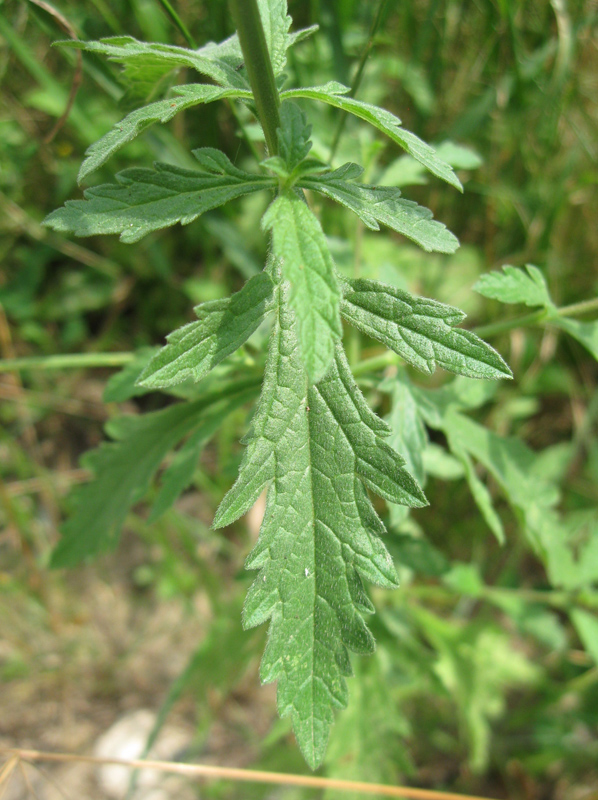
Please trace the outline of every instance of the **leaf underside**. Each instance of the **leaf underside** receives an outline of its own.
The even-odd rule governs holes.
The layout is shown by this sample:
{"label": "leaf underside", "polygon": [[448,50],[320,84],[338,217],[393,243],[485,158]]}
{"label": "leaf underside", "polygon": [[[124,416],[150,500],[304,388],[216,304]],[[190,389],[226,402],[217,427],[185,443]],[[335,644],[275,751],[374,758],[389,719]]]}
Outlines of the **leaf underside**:
{"label": "leaf underside", "polygon": [[261,399],[254,418],[238,480],[222,502],[214,521],[216,528],[229,524],[250,508],[264,488],[269,485],[266,513],[257,544],[248,558],[246,567],[261,570],[248,594],[243,619],[246,628],[270,621],[270,635],[260,671],[263,682],[278,681],[278,704],[281,715],[290,714],[297,739],[308,764],[314,769],[323,759],[334,709],[347,705],[346,676],[351,674],[348,652],[371,653],[375,644],[360,613],[374,611],[362,585],[362,578],[388,588],[398,584],[392,562],[379,536],[385,531],[367,495],[364,484],[391,502],[421,507],[426,502],[422,491],[404,467],[404,460],[383,441],[389,427],[371,412],[352,377],[341,346],[337,346],[331,368],[317,385],[310,385],[301,357],[296,317],[289,305],[288,286],[277,288],[277,305]]}

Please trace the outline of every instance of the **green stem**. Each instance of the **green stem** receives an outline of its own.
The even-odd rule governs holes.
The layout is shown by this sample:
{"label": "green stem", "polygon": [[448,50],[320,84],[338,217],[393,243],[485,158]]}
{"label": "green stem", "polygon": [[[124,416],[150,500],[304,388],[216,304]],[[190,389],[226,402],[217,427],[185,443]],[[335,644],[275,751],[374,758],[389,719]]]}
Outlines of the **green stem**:
{"label": "green stem", "polygon": [[[382,20],[384,10],[388,0],[380,0],[377,12],[371,26],[367,42],[361,56],[355,76],[352,82],[349,97],[355,97],[362,80],[365,66],[373,45],[375,36]],[[347,116],[347,112],[342,112],[331,148],[329,158],[329,163],[332,163],[346,123]]]}
{"label": "green stem", "polygon": [[352,367],[353,376],[358,377],[365,374],[378,371],[392,365],[397,365],[401,363],[399,356],[392,352],[388,351],[380,355],[367,359],[366,359],[353,366]]}
{"label": "green stem", "polygon": [[230,97],[228,100],[229,107],[237,124],[239,127],[243,138],[248,148],[256,160],[258,164],[263,160],[254,143],[251,139],[239,114],[234,104],[234,100]]}
{"label": "green stem", "polygon": [[86,353],[25,357],[12,359],[0,360],[0,373],[33,369],[52,370],[93,367],[120,367],[132,361],[135,353],[127,352],[115,352],[113,353]]}
{"label": "green stem", "polygon": [[559,308],[543,309],[505,321],[476,328],[475,333],[482,337],[492,336],[518,328],[523,327],[541,322],[549,323],[552,317],[572,317],[598,310],[598,298],[591,299]]}
{"label": "green stem", "polygon": [[278,145],[277,130],[280,126],[279,108],[280,101],[266,40],[256,0],[230,0],[230,6],[237,31],[249,80],[254,97],[258,118],[262,127],[270,156],[278,154]]}
{"label": "green stem", "polygon": [[181,33],[190,47],[197,50],[197,45],[194,40],[185,24],[171,4],[168,0],[158,0],[164,11]]}

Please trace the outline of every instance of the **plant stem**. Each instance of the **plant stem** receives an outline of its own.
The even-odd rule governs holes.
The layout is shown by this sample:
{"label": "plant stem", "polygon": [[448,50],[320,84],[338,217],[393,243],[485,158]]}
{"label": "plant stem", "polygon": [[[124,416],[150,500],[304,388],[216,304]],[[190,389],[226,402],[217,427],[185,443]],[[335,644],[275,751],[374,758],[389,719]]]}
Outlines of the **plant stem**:
{"label": "plant stem", "polygon": [[543,309],[505,321],[476,328],[475,333],[482,337],[493,336],[516,328],[523,327],[541,322],[550,322],[551,318],[558,317],[572,317],[598,310],[598,298],[591,299],[559,308],[547,309]]}
{"label": "plant stem", "polygon": [[[380,0],[377,12],[372,23],[366,45],[362,53],[356,73],[351,85],[351,89],[349,93],[349,97],[355,97],[362,80],[365,66],[373,45],[375,36],[382,20],[384,10],[388,0]],[[342,112],[331,148],[329,158],[329,163],[332,163],[341,137],[346,123],[347,116],[347,112]]]}
{"label": "plant stem", "polygon": [[115,367],[122,366],[133,360],[135,353],[129,352],[84,353],[26,357],[11,359],[0,360],[0,373],[32,369],[40,369],[45,370],[93,367]]}
{"label": "plant stem", "polygon": [[[32,369],[55,369],[115,367],[129,363],[135,357],[133,352],[115,352],[113,353],[89,353],[26,357],[0,360],[0,373]],[[482,337],[489,337],[515,329],[540,322],[550,323],[551,317],[571,317],[598,310],[598,297],[592,299],[550,310],[543,309],[502,322],[476,328],[473,332]],[[400,363],[400,359],[394,352],[386,352],[360,362],[352,367],[354,375],[358,376]]]}
{"label": "plant stem", "polygon": [[279,108],[280,101],[266,40],[256,0],[230,0],[230,6],[237,31],[249,80],[254,97],[258,118],[263,129],[267,147],[271,156],[278,154],[278,145],[277,130],[280,126]]}
{"label": "plant stem", "polygon": [[168,0],[158,0],[164,11],[183,36],[190,47],[197,50],[197,45],[185,24],[171,4]]}

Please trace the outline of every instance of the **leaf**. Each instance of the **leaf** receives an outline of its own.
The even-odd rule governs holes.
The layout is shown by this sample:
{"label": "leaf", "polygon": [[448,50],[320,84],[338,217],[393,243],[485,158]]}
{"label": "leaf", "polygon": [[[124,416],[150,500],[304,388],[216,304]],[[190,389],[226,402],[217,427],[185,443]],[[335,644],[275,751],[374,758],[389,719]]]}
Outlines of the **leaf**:
{"label": "leaf", "polygon": [[425,475],[423,463],[423,455],[428,443],[428,437],[425,425],[419,412],[417,402],[410,388],[410,383],[406,375],[400,374],[395,377],[387,379],[378,387],[380,391],[388,391],[391,396],[391,410],[387,420],[392,432],[388,440],[391,445],[405,460],[407,468],[421,486],[425,483]]}
{"label": "leaf", "polygon": [[400,119],[385,109],[345,96],[350,89],[334,82],[320,86],[288,90],[281,93],[281,99],[296,98],[301,97],[321,101],[350,113],[368,122],[388,136],[435,175],[462,191],[462,186],[451,166],[438,157],[435,150],[412,133],[401,127]]}
{"label": "leaf", "polygon": [[190,67],[225,87],[249,90],[250,87],[244,75],[235,68],[241,59],[231,42],[222,43],[225,47],[211,43],[197,51],[172,45],[141,42],[130,36],[114,36],[95,41],[66,40],[58,43],[63,46],[106,55],[110,60],[124,65],[127,79],[133,79],[148,69],[163,68],[163,72],[182,67]]}
{"label": "leaf", "polygon": [[48,215],[43,224],[61,232],[70,232],[77,236],[118,233],[123,242],[134,243],[150,232],[179,223],[185,225],[197,219],[200,215],[237,197],[274,186],[274,179],[245,172],[236,168],[222,152],[211,148],[203,148],[192,152],[201,166],[201,171],[184,169],[156,162],[154,170],[139,168],[127,169],[116,176],[118,184],[105,184],[84,191],[85,200],[73,200]]}
{"label": "leaf", "polygon": [[[349,781],[396,784],[399,774],[414,770],[408,755],[407,739],[410,725],[400,707],[395,687],[395,663],[394,654],[383,650],[383,657],[354,661],[355,678],[352,682],[351,703],[339,716],[338,724],[332,729],[326,763],[326,778]],[[342,792],[342,800],[364,800],[364,792],[346,790]],[[333,788],[325,792],[322,800],[338,800],[338,791]]]}
{"label": "leaf", "polygon": [[565,317],[554,315],[549,318],[550,324],[554,325],[567,333],[579,342],[590,352],[594,359],[598,360],[598,321],[588,322],[581,322]]}
{"label": "leaf", "polygon": [[216,365],[242,345],[257,328],[270,308],[272,300],[272,282],[267,273],[262,272],[247,281],[241,290],[228,298],[206,302],[196,307],[195,312],[199,321],[190,323],[175,331],[167,337],[168,344],[155,355],[139,377],[138,383],[144,387],[161,388],[177,384],[188,378],[199,381]]}
{"label": "leaf", "polygon": [[582,609],[576,608],[570,611],[571,620],[586,650],[598,666],[598,617]]}
{"label": "leaf", "polygon": [[437,652],[437,660],[434,669],[452,700],[456,703],[462,731],[466,734],[469,746],[469,765],[474,773],[482,773],[488,765],[493,727],[507,712],[507,696],[515,687],[524,687],[539,680],[539,669],[522,654],[514,650],[512,639],[502,631],[485,622],[484,626],[474,623],[463,625],[433,615],[421,607],[417,607],[416,612],[423,633]]}
{"label": "leaf", "polygon": [[289,172],[293,170],[307,155],[311,147],[310,137],[311,133],[311,126],[307,124],[307,117],[296,104],[286,100],[280,107],[280,113],[281,127],[277,129],[279,152]]}
{"label": "leaf", "polygon": [[499,354],[471,331],[452,327],[462,321],[465,315],[457,309],[432,300],[415,297],[406,292],[375,281],[342,279],[343,296],[341,311],[344,318],[368,335],[384,344],[414,366],[430,375],[434,372],[436,364],[450,371],[470,377],[491,379],[512,377],[510,370]]}
{"label": "leaf", "polygon": [[456,443],[487,468],[504,489],[510,502],[525,511],[534,504],[550,508],[558,502],[559,494],[554,485],[535,475],[533,467],[536,455],[519,439],[512,437],[501,437],[468,417],[450,409],[444,418],[442,427],[447,434],[450,444]]}
{"label": "leaf", "polygon": [[233,385],[222,387],[216,395],[212,394],[194,402],[176,404],[162,410],[138,416],[128,415],[109,421],[105,429],[113,440],[86,454],[81,464],[92,471],[96,477],[89,483],[75,488],[71,494],[75,510],[62,528],[62,537],[52,555],[52,567],[69,567],[84,559],[104,553],[116,547],[122,526],[129,510],[146,492],[166,453],[195,428],[204,424],[204,413],[208,421],[214,414],[223,413],[234,403],[240,404],[252,398],[255,392],[255,382],[253,386]]}
{"label": "leaf", "polygon": [[217,510],[214,527],[227,526],[248,510],[265,487],[269,486],[266,512],[258,541],[245,566],[261,570],[248,594],[242,621],[247,629],[270,620],[270,636],[260,669],[263,682],[278,681],[278,706],[282,717],[290,714],[297,739],[308,764],[314,769],[323,758],[334,709],[347,704],[347,688],[343,677],[351,673],[347,649],[360,653],[371,653],[375,644],[359,611],[371,612],[373,608],[362,586],[362,577],[384,587],[396,586],[396,574],[390,558],[379,536],[384,530],[361,481],[390,501],[418,506],[426,504],[420,488],[405,469],[403,460],[381,438],[389,433],[386,424],[371,412],[353,379],[340,344],[328,373],[317,385],[309,385],[299,348],[297,319],[290,306],[286,282],[276,290],[277,310],[261,397],[253,422],[237,481]]}
{"label": "leaf", "polygon": [[297,315],[298,333],[302,354],[309,378],[314,384],[324,375],[333,358],[334,346],[342,334],[339,309],[340,301],[340,292],[330,252],[319,222],[302,199],[293,192],[285,192],[277,197],[269,207],[262,220],[263,230],[271,230],[273,253],[281,262],[283,278],[291,285],[290,302]]}
{"label": "leaf", "polygon": [[[425,474],[423,466],[423,456],[428,440],[427,432],[405,375],[398,375],[385,381],[378,387],[382,391],[389,391],[391,398],[391,411],[387,418],[391,431],[388,442],[405,460],[406,467],[421,486],[425,486]],[[391,526],[400,526],[408,514],[408,509],[403,506],[391,505],[389,515]]]}
{"label": "leaf", "polygon": [[286,52],[289,45],[289,31],[292,19],[287,13],[287,0],[258,0],[258,5],[265,37],[269,52],[273,70],[276,76],[281,73],[286,63]]}
{"label": "leaf", "polygon": [[[379,179],[379,183],[395,186],[426,185],[428,176],[421,164],[408,155],[403,155],[390,163],[383,171]],[[477,153],[471,149],[447,140],[435,147],[437,157],[442,159],[455,169],[477,169],[483,162]]]}
{"label": "leaf", "polygon": [[174,504],[183,491],[191,484],[199,457],[205,445],[213,436],[222,425],[225,418],[231,413],[253,397],[254,390],[250,389],[238,394],[226,403],[216,405],[214,409],[207,410],[202,416],[197,428],[177,452],[173,460],[162,476],[160,490],[152,506],[148,521],[152,523]]}
{"label": "leaf", "polygon": [[503,266],[502,271],[495,271],[482,275],[473,287],[474,290],[486,297],[498,300],[504,303],[523,303],[528,306],[540,306],[548,308],[553,306],[544,277],[539,269],[529,263],[524,269],[508,265]]}
{"label": "leaf", "polygon": [[137,384],[138,378],[158,349],[154,347],[144,347],[136,351],[132,360],[107,380],[103,395],[103,402],[108,403],[114,402],[120,403],[137,396],[147,394],[150,390]]}
{"label": "leaf", "polygon": [[388,548],[395,559],[401,564],[421,575],[433,577],[439,577],[449,570],[449,562],[444,554],[425,539],[406,534],[394,534],[388,538]]}
{"label": "leaf", "polygon": [[491,531],[492,531],[500,544],[503,545],[506,541],[504,529],[502,522],[494,507],[491,495],[486,486],[480,479],[476,473],[474,465],[466,450],[461,445],[460,441],[451,437],[449,440],[451,450],[459,459],[463,465],[467,482],[473,498],[479,510]]}
{"label": "leaf", "polygon": [[158,101],[133,111],[120,121],[106,134],[86,150],[86,157],[81,166],[78,176],[78,182],[82,183],[85,178],[100,167],[116,152],[123,146],[135,138],[148,127],[158,122],[165,123],[172,119],[175,115],[187,108],[200,104],[226,98],[251,97],[251,93],[233,89],[224,89],[214,86],[199,84],[192,84],[175,87],[173,91],[180,96]]}
{"label": "leaf", "polygon": [[459,246],[459,240],[441,223],[433,220],[432,212],[414,202],[402,198],[400,190],[390,187],[351,183],[338,177],[338,171],[334,171],[303,179],[299,185],[319,192],[352,210],[371,230],[378,230],[381,223],[413,240],[428,252],[454,253]]}

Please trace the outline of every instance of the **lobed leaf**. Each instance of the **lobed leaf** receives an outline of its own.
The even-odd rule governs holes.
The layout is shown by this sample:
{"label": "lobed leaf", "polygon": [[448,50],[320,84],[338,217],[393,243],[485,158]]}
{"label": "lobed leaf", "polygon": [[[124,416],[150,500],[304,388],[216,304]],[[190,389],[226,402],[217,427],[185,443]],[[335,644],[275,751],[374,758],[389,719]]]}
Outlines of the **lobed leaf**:
{"label": "lobed leaf", "polygon": [[226,98],[251,97],[251,93],[235,89],[224,89],[219,87],[201,84],[190,84],[176,87],[172,90],[179,96],[158,101],[131,112],[100,139],[88,148],[78,175],[78,182],[82,183],[85,178],[100,167],[116,152],[127,143],[131,141],[150,126],[158,122],[166,123],[182,110],[200,104]]}
{"label": "lobed leaf", "polygon": [[273,254],[280,259],[283,278],[291,285],[290,302],[297,316],[298,334],[303,358],[309,378],[314,384],[324,375],[333,358],[335,344],[342,335],[339,306],[341,296],[330,252],[319,222],[302,199],[293,192],[285,192],[277,197],[266,211],[262,221],[264,229],[272,231]]}
{"label": "lobed leaf", "polygon": [[[382,382],[378,387],[381,391],[390,393],[391,408],[390,413],[386,418],[391,430],[388,440],[389,445],[401,455],[405,462],[406,467],[416,480],[420,486],[424,487],[426,482],[426,476],[423,463],[423,455],[428,443],[428,435],[422,418],[419,412],[416,400],[411,390],[406,376],[399,374]],[[392,504],[389,510],[389,517],[391,526],[399,526],[409,514],[407,507]]]}
{"label": "lobed leaf", "polygon": [[241,346],[257,328],[270,308],[272,301],[272,282],[267,273],[263,272],[248,280],[241,290],[230,297],[204,303],[194,308],[199,321],[190,323],[175,331],[167,337],[168,344],[155,355],[139,377],[138,383],[144,387],[161,388],[177,384],[188,378],[199,381],[215,366]]}
{"label": "lobed leaf", "polygon": [[146,492],[166,453],[195,428],[207,425],[215,413],[221,421],[223,415],[254,396],[255,387],[233,385],[222,389],[220,394],[189,403],[180,403],[159,411],[137,416],[130,415],[111,420],[105,428],[115,442],[103,444],[83,457],[82,464],[95,474],[94,480],[75,489],[72,494],[74,510],[62,529],[62,537],[52,555],[52,566],[57,567],[71,566],[84,559],[109,551],[117,545],[121,529],[129,510]]}
{"label": "lobed leaf", "polygon": [[151,523],[155,521],[173,505],[185,489],[191,484],[201,452],[207,443],[221,427],[225,418],[235,410],[254,397],[255,389],[250,388],[239,393],[228,402],[219,404],[213,409],[209,409],[201,415],[199,423],[187,441],[179,448],[172,461],[162,475],[160,489],[153,503],[148,520]]}
{"label": "lobed leaf", "polygon": [[412,133],[401,127],[401,120],[389,111],[353,98],[345,96],[349,89],[334,81],[321,86],[294,89],[281,92],[281,99],[297,98],[301,97],[321,101],[350,113],[368,122],[384,133],[435,175],[462,191],[462,186],[452,167],[447,163],[438,157],[435,150]]}
{"label": "lobed leaf", "polygon": [[281,127],[277,129],[279,152],[289,172],[293,170],[307,155],[312,146],[310,140],[311,126],[307,124],[307,117],[296,104],[286,100],[280,107],[280,115]]}
{"label": "lobed leaf", "polygon": [[524,269],[508,265],[502,266],[502,272],[498,270],[482,275],[473,287],[474,290],[486,297],[505,303],[523,303],[528,306],[541,306],[547,308],[552,307],[552,303],[544,277],[539,269],[533,265],[527,264]]}
{"label": "lobed leaf", "polygon": [[289,303],[287,283],[276,289],[277,308],[261,398],[253,422],[238,479],[221,504],[213,524],[218,528],[231,523],[250,508],[265,487],[269,486],[266,512],[257,544],[247,560],[247,568],[261,570],[248,595],[242,619],[246,628],[270,621],[270,636],[260,669],[263,682],[278,681],[278,707],[282,716],[290,715],[297,739],[308,764],[314,769],[323,758],[334,709],[347,705],[346,675],[352,674],[347,649],[360,653],[372,652],[375,643],[360,613],[374,610],[362,586],[362,577],[387,588],[397,585],[393,564],[379,536],[385,531],[366,493],[363,483],[393,502],[424,506],[424,495],[399,456],[381,439],[389,433],[386,424],[371,412],[352,377],[340,344],[336,347],[331,367],[319,384],[310,386],[299,347],[297,318]]}
{"label": "lobed leaf", "polygon": [[450,371],[470,377],[492,379],[512,377],[511,371],[499,354],[471,331],[452,327],[463,320],[465,315],[457,309],[432,300],[415,297],[408,293],[376,281],[342,279],[343,298],[341,305],[341,312],[344,318],[368,335],[384,344],[414,366],[431,375],[437,364]]}
{"label": "lobed leaf", "polygon": [[319,192],[352,210],[371,230],[378,230],[381,223],[413,240],[428,252],[454,253],[459,246],[459,240],[441,223],[433,220],[432,212],[414,202],[402,198],[400,190],[395,188],[352,183],[342,178],[347,172],[346,168],[351,165],[345,165],[338,170],[302,179],[299,185]]}
{"label": "lobed leaf", "polygon": [[561,316],[554,315],[550,317],[549,322],[567,333],[579,342],[590,352],[594,359],[598,360],[598,321],[588,322],[584,322]]}
{"label": "lobed leaf", "polygon": [[276,75],[281,73],[286,63],[286,52],[289,45],[289,31],[292,21],[287,12],[287,0],[258,0],[258,7],[274,73]]}
{"label": "lobed leaf", "polygon": [[62,46],[102,54],[125,67],[125,73],[128,78],[134,78],[137,73],[149,68],[162,68],[166,71],[182,67],[189,67],[206,76],[225,87],[248,90],[250,88],[246,78],[237,68],[242,59],[239,48],[238,53],[230,39],[220,45],[209,44],[197,50],[171,45],[155,43],[146,43],[129,36],[114,36],[95,41],[66,40],[58,43]]}
{"label": "lobed leaf", "polygon": [[149,233],[178,223],[188,224],[207,211],[243,195],[275,186],[274,178],[250,174],[236,168],[222,152],[210,147],[192,151],[202,170],[190,170],[160,163],[155,163],[155,169],[135,168],[125,170],[116,176],[117,184],[105,184],[84,191],[85,200],[67,201],[65,206],[52,212],[43,223],[59,232],[70,232],[77,236],[118,233],[123,242],[134,243]]}

